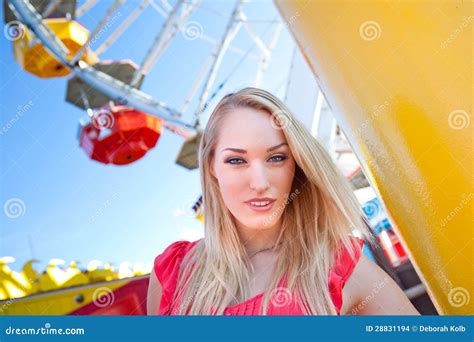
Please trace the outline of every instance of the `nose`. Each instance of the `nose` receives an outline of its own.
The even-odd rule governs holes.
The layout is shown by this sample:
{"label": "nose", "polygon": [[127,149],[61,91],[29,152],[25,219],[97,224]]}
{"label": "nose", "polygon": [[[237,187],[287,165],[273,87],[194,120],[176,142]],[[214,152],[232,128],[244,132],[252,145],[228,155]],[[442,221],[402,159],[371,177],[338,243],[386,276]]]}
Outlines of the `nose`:
{"label": "nose", "polygon": [[250,175],[250,188],[256,192],[261,193],[267,190],[270,186],[268,176],[265,169],[265,166],[260,164],[261,163],[256,163],[249,169]]}

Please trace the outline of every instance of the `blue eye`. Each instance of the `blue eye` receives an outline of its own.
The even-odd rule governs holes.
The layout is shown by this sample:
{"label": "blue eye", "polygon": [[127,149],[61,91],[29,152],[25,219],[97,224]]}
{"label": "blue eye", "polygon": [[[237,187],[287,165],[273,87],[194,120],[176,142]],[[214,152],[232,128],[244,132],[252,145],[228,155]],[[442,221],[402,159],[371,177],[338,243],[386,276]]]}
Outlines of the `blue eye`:
{"label": "blue eye", "polygon": [[[243,160],[239,158],[230,158],[232,159],[228,159],[225,163],[227,163],[233,165],[237,165],[242,164]],[[238,161],[236,162],[233,161]]]}
{"label": "blue eye", "polygon": [[276,162],[281,162],[287,159],[287,157],[283,155],[277,155],[272,157],[271,156],[270,160],[274,160]]}

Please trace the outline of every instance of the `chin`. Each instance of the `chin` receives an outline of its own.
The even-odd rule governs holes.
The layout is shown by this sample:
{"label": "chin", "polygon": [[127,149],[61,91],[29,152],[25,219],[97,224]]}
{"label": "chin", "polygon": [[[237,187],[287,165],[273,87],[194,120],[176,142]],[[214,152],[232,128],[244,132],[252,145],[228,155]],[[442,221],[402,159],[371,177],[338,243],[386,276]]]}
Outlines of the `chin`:
{"label": "chin", "polygon": [[243,226],[248,227],[246,228],[258,231],[256,230],[264,230],[272,228],[277,222],[278,221],[273,219],[271,220],[267,218],[263,217],[261,218],[247,219],[239,220]]}

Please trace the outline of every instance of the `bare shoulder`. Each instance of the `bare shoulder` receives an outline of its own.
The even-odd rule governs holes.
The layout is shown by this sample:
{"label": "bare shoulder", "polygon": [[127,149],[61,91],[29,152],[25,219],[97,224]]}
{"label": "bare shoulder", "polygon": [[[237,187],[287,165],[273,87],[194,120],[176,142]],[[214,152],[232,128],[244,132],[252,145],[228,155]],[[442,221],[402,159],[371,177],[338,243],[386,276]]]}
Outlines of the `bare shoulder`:
{"label": "bare shoulder", "polygon": [[150,273],[148,286],[147,297],[147,315],[158,315],[158,310],[160,305],[162,292],[162,288],[154,270],[153,269]]}
{"label": "bare shoulder", "polygon": [[341,314],[354,315],[419,315],[418,311],[413,306],[403,291],[393,279],[375,263],[365,256],[361,255],[360,259],[346,283],[343,289],[343,305],[341,309]]}

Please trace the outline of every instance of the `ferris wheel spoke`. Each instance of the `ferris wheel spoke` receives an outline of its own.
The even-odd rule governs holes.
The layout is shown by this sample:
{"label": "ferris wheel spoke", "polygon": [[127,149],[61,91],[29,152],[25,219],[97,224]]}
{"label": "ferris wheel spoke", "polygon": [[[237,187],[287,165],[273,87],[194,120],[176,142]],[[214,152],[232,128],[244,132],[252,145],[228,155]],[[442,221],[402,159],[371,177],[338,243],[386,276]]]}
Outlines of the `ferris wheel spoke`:
{"label": "ferris wheel spoke", "polygon": [[80,84],[79,88],[81,99],[83,102],[84,106],[86,109],[87,114],[91,117],[93,116],[93,111],[91,107],[90,106],[88,98],[83,86],[81,85]]}
{"label": "ferris wheel spoke", "polygon": [[97,0],[87,0],[80,8],[76,10],[76,16],[79,17],[83,15],[94,6],[97,2]]}
{"label": "ferris wheel spoke", "polygon": [[187,110],[190,104],[196,93],[198,88],[207,72],[208,72],[213,60],[212,55],[210,55],[207,60],[204,64],[199,72],[198,76],[192,86],[191,89],[185,99],[181,108],[180,112],[184,114]]}
{"label": "ferris wheel spoke", "polygon": [[[196,8],[198,1],[193,1],[189,4],[186,4],[182,14],[178,20],[171,26],[170,30],[166,35],[162,42],[156,49],[145,65],[143,65],[142,73],[146,75],[160,57],[166,50],[171,42],[175,36],[181,29],[183,25],[187,20],[192,13]],[[138,72],[137,75],[141,75]]]}
{"label": "ferris wheel spoke", "polygon": [[181,0],[176,3],[176,4],[168,16],[160,32],[157,36],[147,52],[140,66],[137,70],[132,81],[132,86],[136,84],[141,75],[146,75],[161,55],[166,49],[173,38],[180,29],[183,24],[196,7],[198,1],[191,1],[191,3],[186,5],[182,15],[178,18],[178,12],[185,2]]}
{"label": "ferris wheel spoke", "polygon": [[143,0],[123,22],[119,26],[94,52],[98,56],[107,50],[121,35],[142,13],[149,5],[151,0]]}
{"label": "ferris wheel spoke", "polygon": [[45,18],[49,16],[58,6],[60,4],[61,0],[50,0],[48,4],[42,13],[42,17]]}
{"label": "ferris wheel spoke", "polygon": [[130,85],[134,86],[138,81],[139,77],[143,74],[145,70],[148,71],[149,64],[155,52],[166,38],[169,29],[172,25],[177,15],[178,9],[183,5],[183,0],[178,0],[175,6],[170,13],[167,18],[161,30],[148,50],[141,64],[138,69],[137,69]]}
{"label": "ferris wheel spoke", "polygon": [[162,9],[154,0],[151,0],[150,4],[152,8],[164,18],[167,18],[172,9],[172,8],[168,3],[166,9]]}
{"label": "ferris wheel spoke", "polygon": [[262,52],[260,59],[256,77],[254,83],[255,87],[259,87],[272,55],[272,53],[279,39],[283,26],[281,22],[277,22],[276,26],[268,45],[268,49],[267,53]]}
{"label": "ferris wheel spoke", "polygon": [[167,0],[160,0],[160,2],[165,9],[168,13],[171,11],[172,7]]}
{"label": "ferris wheel spoke", "polygon": [[255,32],[249,24],[248,24],[246,15],[241,11],[240,10],[239,15],[239,16],[241,20],[244,27],[251,37],[255,43],[260,49],[263,54],[267,55],[269,54],[269,50],[268,48],[262,40]]}
{"label": "ferris wheel spoke", "polygon": [[87,41],[82,47],[76,54],[71,61],[71,64],[74,65],[80,60],[83,54],[90,45],[96,38],[97,34],[99,33],[109,20],[113,14],[126,0],[114,0],[114,3],[110,6],[105,15],[101,20],[94,30],[89,36]]}
{"label": "ferris wheel spoke", "polygon": [[200,128],[200,117],[206,108],[211,89],[214,83],[220,66],[225,53],[241,27],[241,22],[237,20],[239,16],[241,6],[243,1],[239,0],[236,3],[231,16],[229,20],[225,31],[219,44],[216,49],[215,53],[213,53],[213,60],[201,94],[199,100],[197,109],[195,113],[194,123],[193,127]]}

